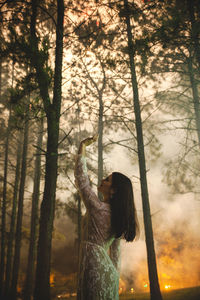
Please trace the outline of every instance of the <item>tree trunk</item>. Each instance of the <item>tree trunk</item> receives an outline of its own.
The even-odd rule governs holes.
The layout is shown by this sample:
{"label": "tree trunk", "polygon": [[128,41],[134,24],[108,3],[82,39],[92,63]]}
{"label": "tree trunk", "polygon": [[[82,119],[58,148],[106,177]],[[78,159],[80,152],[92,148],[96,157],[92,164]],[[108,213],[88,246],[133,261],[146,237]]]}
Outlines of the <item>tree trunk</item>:
{"label": "tree trunk", "polygon": [[[50,300],[50,284],[49,280],[50,276],[51,250],[51,246],[55,206],[55,199],[57,176],[58,143],[59,133],[60,108],[61,104],[61,94],[62,72],[63,37],[64,4],[63,0],[57,0],[57,14],[56,37],[55,69],[54,76],[54,81],[53,100],[52,105],[49,99],[48,90],[44,85],[43,76],[46,76],[45,72],[38,63],[36,59],[32,59],[36,69],[38,84],[39,82],[40,91],[44,104],[47,120],[47,130],[48,134],[47,139],[46,167],[45,174],[45,183],[43,199],[41,207],[39,231],[38,250],[37,255],[36,278],[34,296],[34,300]],[[36,1],[32,1],[32,7],[31,30],[32,37],[36,46],[36,51],[38,51],[37,39],[35,29],[36,16],[37,12]]]}
{"label": "tree trunk", "polygon": [[[0,296],[4,294],[4,284],[5,261],[5,253],[6,251],[5,246],[5,242],[6,222],[6,201],[7,195],[7,180],[8,160],[9,141],[10,131],[10,127],[11,119],[12,107],[10,102],[9,105],[9,113],[7,130],[6,135],[5,151],[4,166],[4,171],[3,192],[2,213],[1,234],[1,250],[0,271]],[[12,82],[11,86],[13,87],[14,77],[14,60],[13,58],[12,65]],[[0,60],[0,98],[1,96],[1,83],[2,69],[1,71],[2,66],[2,62]]]}
{"label": "tree trunk", "polygon": [[149,274],[150,288],[151,300],[162,300],[162,296],[160,290],[157,271],[156,259],[154,245],[153,232],[151,218],[148,190],[146,171],[145,154],[144,150],[143,133],[141,115],[139,99],[137,80],[135,68],[134,55],[133,39],[130,22],[130,14],[127,0],[124,0],[124,6],[126,14],[126,20],[128,43],[128,49],[129,55],[131,76],[132,80],[133,96],[133,103],[135,115],[136,124],[137,142],[138,154],[140,175],[141,191],[143,208],[143,212],[145,232],[146,244],[147,251],[148,269]]}
{"label": "tree trunk", "polygon": [[81,220],[82,222],[82,217],[81,202],[81,198],[79,194],[77,192],[78,208],[78,213],[77,217],[78,225],[78,250],[77,254],[78,260],[78,264],[77,264],[79,267],[80,257],[80,247],[82,239],[82,228],[81,224],[82,226]]}
{"label": "tree trunk", "polygon": [[13,251],[13,245],[15,233],[16,214],[17,202],[17,197],[19,185],[20,177],[20,168],[22,153],[22,134],[20,131],[17,149],[17,158],[15,174],[15,178],[13,195],[12,206],[11,219],[9,235],[8,241],[7,256],[6,268],[5,285],[5,295],[6,299],[8,298],[10,290],[11,272],[12,259]]}
{"label": "tree trunk", "polygon": [[[56,145],[58,140],[53,128],[48,123],[48,139],[46,159],[46,165],[45,184],[43,200],[41,206],[39,234],[38,248],[37,257],[36,278],[35,293],[35,300],[40,300],[45,299],[50,300],[50,285],[49,281],[50,273],[51,249],[51,245],[53,226],[55,203],[56,182],[55,180],[57,177],[57,150]],[[52,124],[55,125],[55,120],[52,120]]]}
{"label": "tree trunk", "polygon": [[[102,180],[103,176],[103,110],[104,112],[102,96],[103,92],[99,93],[99,110],[98,127],[98,184],[97,182],[98,186],[99,186]],[[102,195],[98,192],[98,196],[101,200]]]}
{"label": "tree trunk", "polygon": [[[103,80],[102,85],[100,90],[98,86],[95,82],[95,86],[97,90],[98,94],[99,108],[98,127],[98,133],[99,137],[98,138],[98,186],[100,185],[103,177],[103,138],[104,120],[103,122],[104,111],[103,94],[106,87],[106,75],[104,67],[104,65],[101,60],[101,59],[97,54],[97,57],[101,65],[103,76]],[[98,192],[98,196],[101,200],[102,197],[102,194]]]}
{"label": "tree trunk", "polygon": [[[78,206],[78,213],[77,217],[78,229],[78,245],[77,258],[78,256],[77,265],[77,270],[79,270],[80,254],[80,249],[82,238],[82,215],[81,202],[81,198],[78,192],[75,195],[76,198],[77,196]],[[77,116],[79,132],[79,138],[78,140],[80,141],[81,130],[80,121],[80,111],[79,102],[77,102]]]}
{"label": "tree trunk", "polygon": [[32,201],[31,222],[31,226],[30,239],[28,257],[28,261],[26,275],[25,286],[23,296],[24,300],[31,300],[31,297],[33,293],[34,283],[34,268],[36,257],[36,243],[37,237],[38,215],[38,207],[40,192],[40,188],[41,166],[41,152],[43,136],[43,117],[40,121],[40,125],[38,127],[38,135],[37,146],[35,162],[34,177],[34,185],[32,197]]}
{"label": "tree trunk", "polygon": [[1,208],[2,212],[1,217],[1,250],[0,269],[0,296],[2,296],[4,291],[4,282],[5,262],[6,242],[6,212],[7,192],[7,184],[8,160],[9,140],[10,130],[11,110],[11,105],[10,103],[9,114],[8,123],[7,128],[5,146],[4,166],[4,170],[3,187],[3,194]]}
{"label": "tree trunk", "polygon": [[2,89],[2,60],[0,57],[0,101],[1,103]]}
{"label": "tree trunk", "polygon": [[192,58],[189,58],[188,63],[188,67],[190,80],[192,91],[193,97],[193,101],[195,116],[195,120],[197,132],[197,135],[199,144],[200,146],[200,107],[198,91],[197,84],[198,84],[197,80],[195,80],[194,70],[192,64]]}
{"label": "tree trunk", "polygon": [[10,299],[15,300],[17,299],[17,288],[19,271],[20,263],[20,257],[21,243],[22,231],[21,233],[22,227],[23,210],[24,194],[25,186],[26,172],[27,154],[28,142],[29,120],[29,104],[30,98],[28,98],[28,104],[27,102],[25,121],[24,133],[23,150],[22,158],[21,175],[19,191],[18,205],[17,222],[16,227],[15,246],[14,259],[13,263],[12,278],[10,296],[11,294]]}
{"label": "tree trunk", "polygon": [[[187,4],[189,15],[191,26],[191,32],[192,40],[194,48],[194,50],[197,61],[199,73],[200,75],[200,50],[199,37],[200,35],[199,22],[195,17],[195,7],[194,0],[187,0]],[[199,14],[199,4],[197,4],[197,7],[196,7]]]}

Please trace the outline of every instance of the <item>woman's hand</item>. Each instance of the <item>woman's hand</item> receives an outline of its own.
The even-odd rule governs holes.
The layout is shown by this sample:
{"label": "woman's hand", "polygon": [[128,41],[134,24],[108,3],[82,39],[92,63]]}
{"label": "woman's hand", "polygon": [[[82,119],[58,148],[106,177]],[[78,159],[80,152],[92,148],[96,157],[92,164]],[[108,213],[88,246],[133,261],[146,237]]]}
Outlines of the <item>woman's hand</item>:
{"label": "woman's hand", "polygon": [[81,141],[78,153],[84,155],[85,155],[85,148],[95,142],[96,142],[97,138],[98,138],[98,134],[94,135],[93,137],[89,137],[85,139],[82,141]]}
{"label": "woman's hand", "polygon": [[89,137],[85,139],[81,142],[82,145],[83,143],[86,147],[90,145],[95,142],[96,142],[97,138],[98,138],[98,134],[96,135],[92,136],[94,137]]}

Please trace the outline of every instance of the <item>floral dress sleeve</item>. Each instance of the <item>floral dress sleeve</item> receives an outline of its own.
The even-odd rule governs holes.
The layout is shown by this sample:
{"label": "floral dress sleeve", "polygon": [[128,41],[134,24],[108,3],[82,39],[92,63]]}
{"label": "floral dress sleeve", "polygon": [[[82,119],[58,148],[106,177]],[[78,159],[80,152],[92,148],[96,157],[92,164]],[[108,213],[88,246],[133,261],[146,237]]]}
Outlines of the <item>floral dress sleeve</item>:
{"label": "floral dress sleeve", "polygon": [[89,210],[93,207],[99,207],[100,205],[100,201],[97,196],[95,192],[92,189],[89,180],[87,172],[86,157],[80,154],[77,156],[74,173],[76,181],[76,185],[81,195],[81,197],[87,209]]}
{"label": "floral dress sleeve", "polygon": [[114,265],[119,272],[120,272],[120,239],[114,239],[114,240],[110,247],[110,257]]}

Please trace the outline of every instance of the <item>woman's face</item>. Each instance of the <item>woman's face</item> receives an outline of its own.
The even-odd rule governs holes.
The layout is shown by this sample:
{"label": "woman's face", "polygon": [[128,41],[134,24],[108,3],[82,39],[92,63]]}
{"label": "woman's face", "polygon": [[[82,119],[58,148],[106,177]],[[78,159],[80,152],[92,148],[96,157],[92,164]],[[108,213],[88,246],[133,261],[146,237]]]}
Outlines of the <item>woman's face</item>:
{"label": "woman's face", "polygon": [[111,192],[112,182],[112,174],[110,175],[104,179],[102,181],[99,187],[98,186],[98,191],[102,193],[104,197],[105,202],[107,200],[109,200]]}

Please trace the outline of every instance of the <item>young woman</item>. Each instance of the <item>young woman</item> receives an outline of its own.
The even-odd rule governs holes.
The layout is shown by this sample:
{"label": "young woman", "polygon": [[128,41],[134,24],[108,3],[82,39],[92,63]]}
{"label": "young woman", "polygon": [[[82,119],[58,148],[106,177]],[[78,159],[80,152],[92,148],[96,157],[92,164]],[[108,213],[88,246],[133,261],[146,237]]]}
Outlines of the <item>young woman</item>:
{"label": "young woman", "polygon": [[77,297],[78,300],[116,300],[120,298],[118,293],[119,285],[120,246],[120,238],[124,238],[127,241],[133,241],[136,235],[137,225],[137,220],[135,207],[134,203],[132,185],[130,179],[121,173],[115,172],[110,175],[105,179],[103,179],[101,184],[97,190],[103,194],[103,201],[99,200],[96,194],[91,188],[88,177],[85,157],[86,147],[96,141],[97,137],[88,138],[82,141],[79,148],[75,169],[75,178],[76,184],[86,208],[86,222],[84,227],[83,238],[81,245]]}

